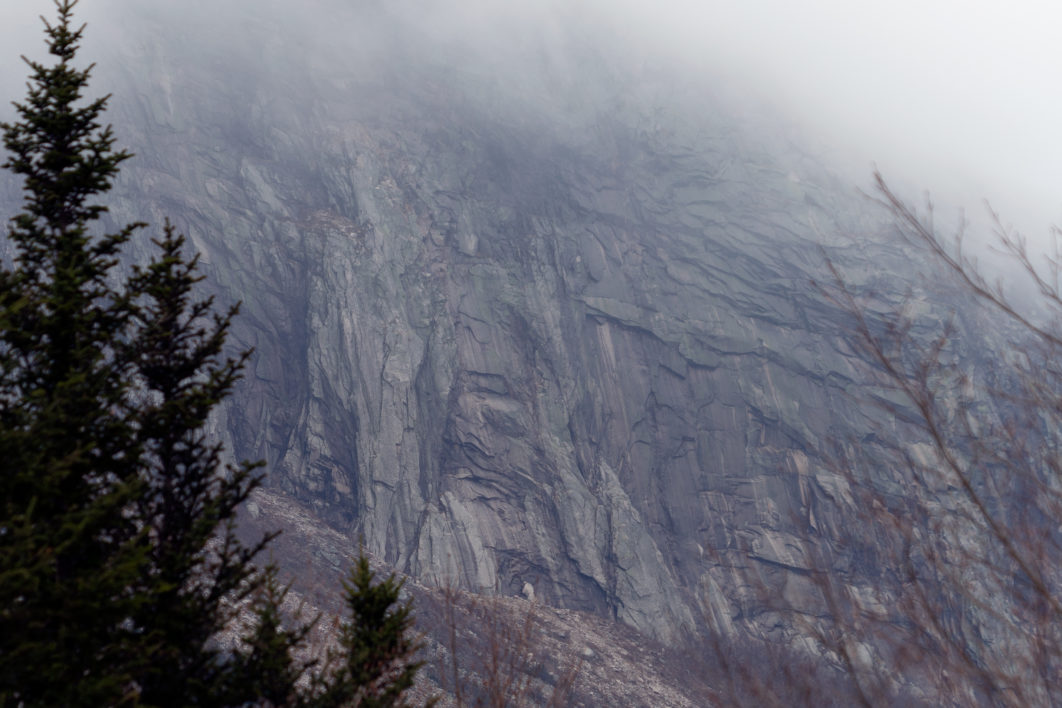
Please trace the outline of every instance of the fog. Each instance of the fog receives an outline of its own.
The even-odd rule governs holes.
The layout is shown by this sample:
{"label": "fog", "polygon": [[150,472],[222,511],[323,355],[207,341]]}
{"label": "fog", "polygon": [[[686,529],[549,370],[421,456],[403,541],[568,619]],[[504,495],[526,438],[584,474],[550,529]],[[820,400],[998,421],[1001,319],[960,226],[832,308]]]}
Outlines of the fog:
{"label": "fog", "polygon": [[1058,4],[1028,0],[1009,4],[971,0],[895,0],[885,3],[820,0],[792,3],[765,0],[740,2],[677,3],[655,23],[643,12],[637,23],[652,28],[663,46],[672,45],[689,59],[691,68],[728,72],[748,83],[750,90],[772,97],[779,110],[818,131],[853,163],[878,164],[883,171],[928,189],[968,200],[989,197],[1022,211],[1013,217],[1029,224],[1062,216],[1058,187],[1062,173],[1062,97],[1056,87],[1062,52],[1057,35],[1062,9]]}
{"label": "fog", "polygon": [[[887,3],[859,3],[841,0],[741,0],[604,0],[515,2],[416,0],[405,2],[305,0],[298,2],[230,0],[82,0],[77,15],[90,23],[85,52],[103,57],[108,46],[127,42],[130,28],[147,26],[176,35],[210,31],[236,36],[247,23],[266,23],[286,52],[331,46],[383,53],[425,46],[445,47],[520,86],[531,44],[540,60],[554,63],[553,71],[575,75],[581,68],[564,43],[605,44],[632,66],[648,62],[712,82],[807,132],[830,165],[865,186],[874,165],[913,198],[924,188],[947,206],[965,204],[974,215],[981,213],[980,199],[989,198],[1006,219],[1034,238],[1047,233],[1048,223],[1062,221],[1062,137],[1062,102],[1055,78],[1062,61],[1062,44],[1055,35],[1062,13],[1058,4],[1028,0],[1007,5],[979,0],[894,1]],[[17,59],[19,52],[41,57],[40,12],[51,16],[51,0],[0,0],[0,96],[22,96],[25,68]],[[378,26],[381,17],[403,17],[401,28]],[[138,37],[139,46],[150,46],[153,37]]]}

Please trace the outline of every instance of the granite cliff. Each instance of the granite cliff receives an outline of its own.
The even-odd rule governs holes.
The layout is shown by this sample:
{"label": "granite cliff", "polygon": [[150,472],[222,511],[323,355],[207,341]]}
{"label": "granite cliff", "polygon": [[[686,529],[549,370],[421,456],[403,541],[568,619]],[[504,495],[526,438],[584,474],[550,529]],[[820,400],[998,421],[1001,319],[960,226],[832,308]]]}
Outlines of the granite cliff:
{"label": "granite cliff", "polygon": [[886,218],[789,138],[766,128],[706,86],[579,35],[576,21],[542,37],[503,23],[487,49],[464,47],[460,36],[427,32],[410,9],[322,4],[331,22],[352,34],[309,46],[271,2],[250,11],[239,3],[212,16],[164,8],[126,8],[129,31],[99,52],[101,82],[114,93],[112,117],[123,143],[136,153],[115,192],[111,216],[118,221],[170,218],[194,240],[219,300],[244,302],[233,344],[256,349],[245,379],[216,425],[237,456],[267,460],[271,499],[291,499],[424,586],[450,583],[478,593],[533,596],[547,605],[615,619],[659,641],[688,642],[708,629],[730,635],[751,626],[790,633],[791,626],[747,586],[752,572],[791,610],[816,617],[826,613],[808,576],[807,557],[823,558],[849,583],[871,582],[866,539],[846,523],[847,482],[817,454],[823,440],[859,440],[874,415],[852,394],[864,377],[845,339],[846,315],[816,289],[829,256],[857,288],[891,290],[890,279],[905,268],[904,249],[891,238]]}

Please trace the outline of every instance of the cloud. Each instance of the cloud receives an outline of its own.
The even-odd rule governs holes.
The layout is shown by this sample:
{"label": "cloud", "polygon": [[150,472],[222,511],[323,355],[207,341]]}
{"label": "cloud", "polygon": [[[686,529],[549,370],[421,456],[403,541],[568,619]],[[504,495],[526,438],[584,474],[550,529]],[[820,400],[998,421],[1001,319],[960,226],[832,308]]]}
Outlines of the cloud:
{"label": "cloud", "polygon": [[[194,45],[196,37],[213,37],[237,51],[254,52],[255,62],[285,61],[284,52],[316,52],[366,62],[366,72],[394,58],[440,65],[450,62],[510,80],[516,89],[541,83],[542,67],[575,83],[586,68],[575,49],[600,45],[624,70],[650,62],[714,82],[751,101],[767,104],[833,150],[828,157],[855,179],[865,183],[874,162],[901,185],[932,190],[946,202],[972,204],[987,196],[1022,229],[1037,234],[1062,215],[1057,185],[1062,183],[1062,99],[1056,85],[1062,47],[1053,34],[1062,21],[1062,5],[1031,0],[1009,5],[981,0],[893,0],[887,4],[843,0],[655,0],[525,0],[511,3],[498,0],[303,0],[298,3],[280,0],[83,0],[77,11],[91,26],[85,49],[91,54],[111,44],[182,40]],[[0,11],[0,44],[9,58],[0,63],[0,96],[21,95],[24,70],[13,57],[41,46],[37,13],[49,3],[7,2]],[[263,37],[263,29],[277,39],[267,50],[249,46],[250,36]]]}
{"label": "cloud", "polygon": [[645,29],[660,50],[682,58],[690,69],[713,74],[729,81],[746,81],[749,92],[768,97],[779,109],[835,145],[855,171],[868,171],[872,161],[901,181],[933,191],[949,201],[972,205],[987,196],[1027,231],[1044,232],[1048,222],[1062,217],[1062,138],[1062,93],[1057,88],[1062,52],[1056,29],[1062,25],[1062,5],[1028,0],[1009,4],[976,0],[893,0],[887,3],[815,0],[796,3],[773,0],[718,1],[670,2],[662,12],[650,11],[645,3],[629,1],[624,6],[626,21]]}

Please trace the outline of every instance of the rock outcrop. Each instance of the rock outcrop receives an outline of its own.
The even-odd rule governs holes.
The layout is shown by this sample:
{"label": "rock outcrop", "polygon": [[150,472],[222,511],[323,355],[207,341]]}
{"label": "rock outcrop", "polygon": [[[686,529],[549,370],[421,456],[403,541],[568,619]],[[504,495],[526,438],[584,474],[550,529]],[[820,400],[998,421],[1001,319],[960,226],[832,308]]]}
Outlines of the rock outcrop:
{"label": "rock outcrop", "polygon": [[543,604],[611,617],[659,640],[687,640],[708,627],[726,633],[763,611],[747,591],[747,572],[756,571],[794,610],[822,613],[805,564],[811,555],[851,569],[859,531],[845,525],[846,482],[817,455],[821,440],[859,438],[869,414],[850,394],[863,377],[844,341],[845,315],[818,292],[826,255],[842,265],[855,287],[886,286],[905,258],[864,200],[788,141],[743,125],[727,105],[697,82],[675,79],[578,39],[578,23],[544,41],[515,34],[495,38],[499,69],[447,34],[434,39],[388,9],[330,9],[333,24],[373,22],[379,34],[307,48],[292,38],[278,9],[259,2],[245,24],[183,20],[181,7],[129,10],[130,33],[101,54],[101,79],[114,94],[112,118],[122,142],[135,152],[114,195],[113,219],[173,221],[193,239],[221,302],[243,301],[233,344],[256,349],[245,379],[216,425],[238,456],[267,460],[270,486],[366,544],[374,556],[427,585],[449,583],[478,592],[521,596],[529,585]]}

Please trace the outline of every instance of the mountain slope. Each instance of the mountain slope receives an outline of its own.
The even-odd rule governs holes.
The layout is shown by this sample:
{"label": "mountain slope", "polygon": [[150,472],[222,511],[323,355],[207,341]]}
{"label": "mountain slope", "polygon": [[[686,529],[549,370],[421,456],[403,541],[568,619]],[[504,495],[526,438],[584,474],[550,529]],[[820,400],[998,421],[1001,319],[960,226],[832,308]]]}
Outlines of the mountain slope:
{"label": "mountain slope", "polygon": [[847,481],[816,453],[823,441],[861,439],[880,415],[853,398],[865,375],[843,339],[847,316],[817,290],[828,254],[860,288],[899,292],[890,280],[907,267],[905,253],[864,200],[795,146],[702,85],[623,53],[606,32],[590,41],[579,19],[539,34],[509,18],[478,43],[428,31],[415,5],[338,7],[322,2],[337,32],[307,51],[279,5],[230,6],[222,18],[161,8],[128,10],[129,32],[100,54],[102,80],[113,93],[116,131],[137,157],[125,170],[111,214],[118,221],[170,217],[195,241],[222,302],[244,301],[235,344],[256,349],[244,383],[216,426],[238,456],[267,459],[270,485],[350,535],[361,535],[375,557],[427,585],[451,583],[476,592],[534,596],[546,604],[613,618],[661,641],[692,642],[707,629],[726,634],[758,628],[800,633],[764,597],[798,614],[825,615],[806,559],[822,558],[851,584],[873,582],[864,551],[875,543],[846,522]]}

